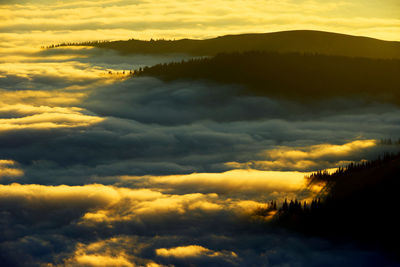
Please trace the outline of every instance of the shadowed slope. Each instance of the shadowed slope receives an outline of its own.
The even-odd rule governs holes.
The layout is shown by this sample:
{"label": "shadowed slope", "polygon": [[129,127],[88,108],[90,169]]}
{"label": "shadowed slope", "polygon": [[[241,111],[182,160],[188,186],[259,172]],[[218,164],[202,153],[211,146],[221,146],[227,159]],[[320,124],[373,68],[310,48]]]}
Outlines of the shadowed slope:
{"label": "shadowed slope", "polygon": [[393,60],[358,58],[291,53],[286,54],[263,52],[245,52],[243,53],[219,54],[214,57],[190,60],[178,63],[160,64],[140,70],[135,72],[135,76],[155,76],[167,81],[183,79],[192,80],[206,80],[226,84],[239,84],[244,85],[244,94],[278,97],[309,102],[319,99],[328,99],[336,97],[349,97],[400,104],[400,60]]}
{"label": "shadowed slope", "polygon": [[295,204],[286,205],[277,213],[276,218],[278,224],[310,234],[333,238],[337,240],[346,239],[357,240],[367,244],[372,244],[382,248],[388,249],[398,255],[400,248],[398,241],[400,237],[399,227],[400,221],[398,214],[399,201],[398,196],[398,191],[400,187],[400,154],[396,155],[388,155],[383,158],[373,161],[350,165],[346,168],[340,169],[333,174],[317,173],[310,177],[312,183],[327,182],[324,192],[320,200],[315,200],[311,205]]}

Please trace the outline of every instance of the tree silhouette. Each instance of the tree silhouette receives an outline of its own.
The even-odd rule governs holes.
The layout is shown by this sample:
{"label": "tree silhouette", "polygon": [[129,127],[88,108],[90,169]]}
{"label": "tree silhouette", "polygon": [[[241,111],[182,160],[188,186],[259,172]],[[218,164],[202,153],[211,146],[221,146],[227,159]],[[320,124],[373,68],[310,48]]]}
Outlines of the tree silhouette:
{"label": "tree silhouette", "polygon": [[395,255],[400,255],[400,233],[398,229],[400,222],[398,214],[399,201],[397,197],[400,186],[400,154],[385,154],[376,160],[350,164],[346,167],[340,168],[334,173],[317,172],[309,176],[312,183],[326,181],[326,194],[311,201],[309,206],[305,201],[302,203],[296,200],[285,200],[281,207],[276,214],[274,222],[278,225],[309,234],[321,236],[335,240],[351,238],[370,245],[377,246],[391,252]]}
{"label": "tree silhouette", "polygon": [[159,64],[134,71],[134,76],[153,76],[168,81],[184,79],[197,80],[207,80],[219,83],[244,85],[241,94],[265,96],[283,98],[287,98],[312,104],[317,100],[338,97],[356,97],[400,104],[400,60],[392,60],[356,58],[310,54],[290,53],[278,53],[254,51],[239,53],[222,53],[210,58],[199,58],[165,64]]}

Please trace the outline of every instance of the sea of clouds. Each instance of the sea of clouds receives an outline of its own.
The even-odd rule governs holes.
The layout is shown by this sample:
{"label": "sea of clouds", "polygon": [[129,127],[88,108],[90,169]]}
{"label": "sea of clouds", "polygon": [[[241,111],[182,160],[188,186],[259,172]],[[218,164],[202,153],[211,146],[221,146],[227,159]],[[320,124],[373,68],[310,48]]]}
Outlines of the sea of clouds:
{"label": "sea of clouds", "polygon": [[372,159],[383,152],[398,150],[396,145],[380,145],[379,140],[385,138],[397,139],[400,135],[400,108],[382,103],[369,103],[353,99],[335,99],[323,102],[296,103],[281,99],[240,95],[238,85],[216,84],[205,81],[180,80],[168,83],[151,77],[135,78],[128,77],[129,70],[157,63],[186,59],[186,55],[169,55],[159,56],[141,55],[123,56],[110,51],[87,48],[58,48],[20,53],[18,60],[4,58],[0,65],[0,261],[5,266],[170,266],[335,266],[373,266],[390,262],[381,254],[346,243],[340,244],[292,233],[269,224],[266,218],[254,215],[253,211],[267,201],[287,198],[311,199],[318,189],[308,187],[304,175],[317,170],[342,166],[349,162]]}

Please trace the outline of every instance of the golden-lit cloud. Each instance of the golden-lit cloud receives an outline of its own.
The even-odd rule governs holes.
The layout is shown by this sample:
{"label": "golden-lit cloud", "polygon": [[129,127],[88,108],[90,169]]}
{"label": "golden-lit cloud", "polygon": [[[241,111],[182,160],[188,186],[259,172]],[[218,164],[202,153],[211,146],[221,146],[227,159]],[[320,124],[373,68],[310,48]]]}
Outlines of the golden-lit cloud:
{"label": "golden-lit cloud", "polygon": [[156,249],[156,254],[157,256],[166,257],[185,258],[208,257],[218,257],[229,256],[235,258],[237,257],[236,253],[227,251],[219,252],[211,250],[202,246],[196,245],[191,245],[187,246],[182,246],[170,248],[164,248]]}
{"label": "golden-lit cloud", "polygon": [[[17,74],[23,77],[28,77],[36,75],[40,75],[50,77],[62,77],[77,80],[75,81],[79,82],[81,78],[86,79],[91,77],[96,78],[98,77],[98,72],[94,69],[89,69],[87,65],[82,63],[74,62],[52,62],[48,63],[34,62],[36,64],[28,63],[2,63],[0,66],[0,71],[6,74]],[[83,68],[86,71],[82,71]]]}
{"label": "golden-lit cloud", "polygon": [[22,176],[24,174],[23,170],[22,170],[16,166],[16,162],[12,160],[10,160],[0,159],[0,179],[3,177],[13,177],[13,178]]}
{"label": "golden-lit cloud", "polygon": [[95,210],[89,211],[82,216],[83,222],[88,221],[92,222],[133,220],[145,216],[151,216],[169,213],[176,214],[183,214],[188,211],[193,210],[197,210],[212,211],[221,209],[223,207],[213,202],[218,202],[218,196],[215,194],[203,194],[197,193],[181,195],[173,195],[165,194],[149,189],[135,189],[121,188],[96,184],[81,186],[70,186],[62,185],[58,186],[30,185],[12,184],[10,185],[0,185],[0,200],[11,199],[20,199],[33,205],[36,203],[41,203],[53,206],[68,204],[96,208]]}
{"label": "golden-lit cloud", "polygon": [[293,192],[305,186],[304,176],[308,173],[300,172],[261,171],[249,169],[246,170],[240,169],[219,173],[196,173],[185,175],[150,176],[139,177],[131,176],[122,176],[121,181],[139,180],[145,178],[147,179],[150,185],[176,189],[196,190],[199,192],[236,193],[247,192],[270,192],[277,191]]}
{"label": "golden-lit cloud", "polygon": [[[121,199],[113,205],[110,206],[104,209],[100,209],[92,212],[87,212],[82,218],[82,224],[88,224],[106,222],[112,223],[118,221],[139,221],[145,218],[156,216],[161,216],[166,215],[170,216],[175,215],[184,215],[185,213],[197,210],[204,212],[213,212],[223,209],[223,206],[219,204],[218,196],[215,194],[204,194],[196,193],[180,195],[176,195],[162,194],[155,191],[143,189],[138,190],[118,189]],[[138,194],[144,196],[143,193],[147,194],[144,200],[141,196],[138,199]]]}
{"label": "golden-lit cloud", "polygon": [[293,147],[281,146],[277,148],[265,151],[262,155],[269,160],[261,160],[248,162],[244,163],[232,162],[225,163],[229,166],[236,168],[245,168],[269,170],[290,169],[304,170],[316,168],[330,168],[342,166],[351,162],[342,160],[347,157],[356,155],[377,145],[377,140],[370,140],[356,140],[341,145],[323,144],[300,147]]}
{"label": "golden-lit cloud", "polygon": [[266,155],[274,159],[282,159],[299,160],[307,158],[314,159],[329,156],[347,156],[352,153],[357,152],[360,150],[376,146],[377,142],[376,140],[357,140],[341,145],[323,144],[306,147],[295,149],[287,147],[283,147],[276,149],[266,151]]}
{"label": "golden-lit cloud", "polygon": [[0,90],[0,116],[5,114],[6,118],[0,118],[0,132],[13,130],[28,129],[45,129],[60,128],[85,127],[96,124],[105,119],[92,115],[84,114],[85,110],[81,108],[70,106],[78,103],[86,97],[87,93],[75,92],[49,91],[35,91],[31,90],[11,91],[6,91]]}
{"label": "golden-lit cloud", "polygon": [[[325,30],[395,40],[400,40],[400,22],[394,1],[326,0],[258,0],[176,1],[77,0],[59,1],[9,1],[0,3],[0,133],[1,140],[0,179],[0,240],[1,259],[18,266],[22,254],[26,265],[39,266],[169,266],[189,263],[228,262],[234,265],[246,265],[249,255],[257,259],[251,264],[266,263],[272,253],[298,259],[298,250],[291,252],[280,234],[266,232],[265,244],[260,239],[257,222],[272,219],[274,212],[257,214],[253,211],[268,207],[268,201],[275,200],[280,204],[284,198],[303,200],[313,198],[321,187],[309,188],[305,177],[312,169],[333,168],[355,159],[359,160],[378,143],[374,140],[357,140],[339,144],[340,140],[364,134],[368,138],[378,138],[397,131],[398,114],[394,112],[377,116],[350,117],[336,135],[336,118],[321,114],[318,120],[300,121],[307,116],[285,116],[303,109],[288,109],[278,100],[232,96],[224,92],[231,86],[206,88],[202,83],[167,83],[154,79],[130,79],[114,72],[178,59],[174,56],[145,58],[121,55],[114,51],[81,47],[43,49],[39,47],[58,43],[100,40],[167,38],[205,38],[228,34],[303,29]],[[226,103],[217,103],[222,109],[197,105],[209,96],[224,99]],[[375,133],[366,123],[359,128],[352,122],[369,120],[382,121]],[[294,248],[306,243],[289,235]],[[251,117],[255,112],[268,115],[243,118],[234,114],[248,113]],[[322,143],[328,131],[333,144]],[[301,263],[306,262],[312,257],[307,254]],[[246,109],[254,104],[255,111]],[[220,116],[211,116],[212,111]]]}
{"label": "golden-lit cloud", "polygon": [[20,45],[26,42],[29,33],[29,43],[37,45],[63,42],[101,39],[154,38],[177,38],[188,37],[201,38],[226,34],[249,32],[267,32],[292,29],[311,29],[333,31],[396,40],[400,39],[399,32],[400,22],[396,12],[400,5],[392,1],[371,1],[367,3],[355,0],[331,1],[299,1],[289,0],[281,1],[273,0],[265,2],[261,0],[247,1],[240,0],[232,1],[223,0],[219,1],[164,1],[142,1],[133,3],[128,1],[90,1],[84,2],[70,1],[64,2],[12,4],[0,6],[0,11],[2,22],[0,29],[0,36],[4,39]]}
{"label": "golden-lit cloud", "polygon": [[79,265],[79,266],[108,267],[118,266],[123,267],[131,267],[135,266],[131,263],[122,255],[114,256],[116,257],[105,255],[91,255],[81,254],[83,255],[77,254],[74,259],[74,263],[70,265],[68,263],[65,265],[70,266],[74,266]]}
{"label": "golden-lit cloud", "polygon": [[0,113],[9,113],[21,115],[25,115],[39,113],[62,113],[66,114],[69,113],[78,114],[78,112],[83,110],[81,108],[73,107],[69,108],[61,107],[54,107],[46,106],[40,105],[42,106],[36,106],[24,104],[15,104],[13,105],[5,104],[0,107]]}
{"label": "golden-lit cloud", "polygon": [[0,119],[0,132],[3,131],[23,129],[43,129],[60,128],[83,127],[92,125],[103,121],[103,119],[99,117],[86,115],[80,113],[73,110],[68,110],[68,112],[58,112],[44,113],[28,116],[17,118],[4,119]]}
{"label": "golden-lit cloud", "polygon": [[72,256],[64,260],[63,266],[71,266],[110,267],[116,267],[114,266],[123,267],[144,266],[151,267],[162,266],[151,260],[145,259],[132,255],[132,253],[136,254],[146,245],[142,244],[138,244],[134,238],[125,236],[119,236],[86,244],[78,242]]}
{"label": "golden-lit cloud", "polygon": [[10,185],[0,185],[0,197],[1,201],[5,201],[7,199],[19,199],[33,205],[41,202],[50,205],[65,205],[65,203],[72,205],[78,205],[83,204],[92,207],[108,205],[109,204],[119,200],[120,196],[118,192],[115,188],[102,185],[71,186],[62,185],[58,186],[49,186],[32,184],[28,185],[24,185],[15,183]]}
{"label": "golden-lit cloud", "polygon": [[75,92],[53,91],[19,90],[21,91],[10,91],[0,90],[0,100],[1,108],[2,112],[13,110],[24,113],[24,111],[36,111],[41,110],[49,108],[47,107],[67,106],[75,105],[81,102],[88,94],[84,92]]}
{"label": "golden-lit cloud", "polygon": [[[82,210],[81,218],[79,223],[83,225],[91,225],[102,223],[112,224],[116,222],[139,221],[154,219],[161,220],[163,216],[187,216],[192,213],[214,214],[225,210],[238,215],[247,214],[264,203],[253,200],[221,197],[215,193],[187,193],[181,194],[161,193],[158,188],[158,183],[154,184],[154,188],[133,189],[95,184],[80,186],[68,186],[64,185],[54,186],[37,185],[33,184],[25,185],[15,183],[10,185],[0,185],[0,201],[12,199],[33,207],[42,207],[48,206],[55,207],[68,205],[72,208]],[[282,198],[286,195],[280,195],[274,191],[283,191],[288,190],[286,196],[292,194],[295,189],[299,190],[303,183],[291,184],[289,188],[283,188],[278,184],[277,174],[274,179],[270,180],[266,177],[255,185],[250,185],[255,181],[249,181],[250,186],[265,186],[273,198]],[[203,176],[186,178],[181,175],[181,179],[191,180],[201,186],[200,181]],[[174,182],[179,186],[179,178],[174,179],[167,177],[166,181]],[[211,185],[223,187],[227,179]],[[239,182],[246,191],[245,177]],[[4,161],[2,165],[7,166],[13,162]],[[202,182],[205,186],[211,179]],[[261,173],[257,177],[252,179],[261,179]],[[283,180],[283,184],[288,183]]]}
{"label": "golden-lit cloud", "polygon": [[80,103],[88,94],[84,92],[47,91],[27,90],[20,90],[12,91],[0,90],[0,116],[5,116],[5,118],[0,118],[0,132],[5,131],[23,129],[42,129],[59,128],[86,127],[103,121],[105,119],[92,115],[85,114],[85,109],[71,106]]}

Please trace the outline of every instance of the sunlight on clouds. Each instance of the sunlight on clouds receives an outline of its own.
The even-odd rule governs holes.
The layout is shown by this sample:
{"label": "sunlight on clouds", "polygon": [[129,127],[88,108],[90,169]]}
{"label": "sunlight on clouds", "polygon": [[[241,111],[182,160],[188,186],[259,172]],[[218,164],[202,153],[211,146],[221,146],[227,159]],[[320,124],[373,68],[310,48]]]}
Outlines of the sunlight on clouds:
{"label": "sunlight on clouds", "polygon": [[142,243],[138,243],[135,238],[126,236],[118,236],[86,244],[82,243],[78,243],[72,256],[64,260],[64,264],[61,266],[89,266],[93,267],[102,266],[117,266],[121,267],[142,266],[151,267],[162,266],[149,259],[144,259],[131,254],[138,254],[147,245]]}
{"label": "sunlight on clouds", "polygon": [[[93,90],[94,88],[112,84],[118,81],[124,80],[128,76],[107,75],[108,68],[101,66],[97,66],[87,62],[80,62],[79,60],[87,59],[89,55],[84,53],[93,48],[82,48],[54,49],[51,51],[32,50],[32,49],[22,47],[20,48],[0,48],[0,78],[3,82],[0,86],[0,94],[7,94],[8,99],[13,100],[13,94],[22,94],[43,95],[35,98],[40,99],[45,94],[68,94],[71,98],[76,92],[76,103],[80,102],[83,94],[87,95],[88,91]],[[57,104],[65,105],[64,101],[57,101]],[[8,100],[6,104],[11,104]],[[54,95],[50,96],[54,99]],[[10,92],[5,91],[10,90]]]}
{"label": "sunlight on clouds", "polygon": [[63,201],[77,202],[84,199],[88,201],[92,200],[99,203],[100,205],[115,204],[123,198],[126,197],[131,199],[135,199],[139,201],[156,198],[162,194],[146,189],[141,189],[133,190],[125,188],[118,188],[111,186],[107,186],[99,184],[95,184],[80,186],[68,186],[66,185],[54,186],[37,185],[33,184],[29,185],[13,184],[11,185],[0,185],[0,189],[2,192],[2,196],[7,194],[11,196],[17,196],[22,198],[26,195],[33,196],[37,196],[37,198],[50,201],[55,200]]}
{"label": "sunlight on clouds", "polygon": [[[94,212],[87,212],[82,218],[82,224],[88,224],[106,222],[110,223],[120,221],[140,220],[157,215],[182,215],[188,212],[197,210],[205,212],[212,212],[220,210],[224,207],[216,203],[212,203],[212,201],[218,201],[218,198],[216,194],[203,194],[197,193],[181,195],[175,195],[163,194],[154,191],[143,189],[135,190],[117,189],[120,194],[121,200],[114,205],[105,209],[100,209]],[[148,194],[149,198],[145,200],[138,197],[136,193],[144,193]]]}
{"label": "sunlight on clouds", "polygon": [[29,202],[33,205],[41,203],[48,203],[46,204],[65,206],[66,202],[70,205],[78,205],[82,204],[89,207],[103,206],[118,201],[120,196],[115,188],[97,184],[82,186],[67,186],[65,185],[55,186],[35,185],[37,184],[24,185],[15,183],[10,185],[0,185],[0,200],[4,201],[8,199],[19,199],[22,201]]}
{"label": "sunlight on clouds", "polygon": [[84,266],[103,267],[111,267],[115,266],[126,267],[131,267],[135,266],[131,263],[122,255],[114,256],[116,257],[105,255],[99,255],[97,254],[93,255],[79,254],[75,256],[74,260],[74,264],[70,265],[68,263],[65,265],[70,266],[76,266],[76,264]]}
{"label": "sunlight on clouds", "polygon": [[90,126],[99,123],[105,119],[96,116],[84,114],[85,110],[77,107],[64,107],[69,105],[78,104],[88,94],[77,92],[77,93],[54,91],[33,91],[29,90],[15,91],[4,91],[0,90],[0,118],[0,132],[13,130],[28,129],[46,129],[61,128],[84,127]]}
{"label": "sunlight on clouds", "polygon": [[399,33],[400,21],[395,11],[399,6],[387,1],[378,5],[372,1],[367,4],[358,2],[354,0],[340,1],[298,1],[290,0],[280,1],[274,0],[265,2],[261,0],[249,1],[238,0],[234,1],[221,0],[217,1],[182,1],[141,1],[133,4],[128,1],[89,1],[84,3],[76,1],[10,5],[4,5],[0,7],[2,22],[0,29],[0,38],[7,40],[19,46],[33,45],[37,46],[60,42],[138,38],[198,38],[213,37],[219,35],[249,32],[267,32],[294,29],[309,29],[333,31],[354,34],[363,34],[374,37],[396,40],[400,38]]}
{"label": "sunlight on clouds", "polygon": [[185,175],[151,176],[138,177],[136,176],[122,176],[120,180],[124,181],[137,180],[143,178],[148,179],[148,182],[154,186],[166,187],[169,188],[187,190],[196,190],[200,192],[232,193],[251,192],[286,191],[288,192],[297,190],[305,185],[304,176],[308,173],[300,172],[285,172],[271,171],[245,170],[239,169],[237,170],[233,170],[222,173],[196,173]]}
{"label": "sunlight on clouds", "polygon": [[204,257],[219,257],[226,256],[235,258],[237,257],[236,253],[227,251],[219,252],[214,251],[204,247],[197,245],[191,245],[187,246],[183,246],[170,248],[164,248],[156,249],[156,253],[158,256],[165,257],[187,258]]}
{"label": "sunlight on clouds", "polygon": [[43,106],[55,107],[58,106],[67,106],[77,104],[81,102],[87,95],[87,93],[81,92],[73,92],[51,91],[22,90],[20,91],[10,91],[0,90],[0,104],[4,113],[7,109],[12,110],[25,110],[30,109],[32,110],[43,109],[42,105]]}
{"label": "sunlight on clouds", "polygon": [[[26,203],[34,209],[47,206],[55,208],[68,206],[67,207],[82,210],[79,224],[89,226],[101,223],[105,223],[111,226],[115,223],[129,221],[138,223],[149,220],[154,220],[158,221],[167,218],[186,217],[190,214],[214,214],[224,211],[228,211],[236,216],[244,216],[264,203],[252,200],[225,198],[215,193],[200,193],[170,194],[162,193],[154,189],[132,189],[96,184],[80,186],[69,186],[63,185],[57,186],[31,185],[13,184],[9,185],[0,185],[0,201],[16,200],[20,203]],[[280,196],[275,194],[273,197]],[[10,164],[6,162],[3,164]]]}
{"label": "sunlight on clouds", "polygon": [[103,121],[103,119],[95,116],[91,116],[82,114],[76,112],[62,113],[55,112],[53,113],[47,113],[37,114],[20,118],[0,119],[0,132],[3,131],[23,129],[43,129],[60,128],[83,127],[92,125]]}
{"label": "sunlight on clouds", "polygon": [[0,132],[5,131],[23,129],[41,129],[60,128],[85,127],[96,124],[104,120],[104,119],[96,116],[84,114],[85,110],[77,107],[61,107],[73,104],[78,104],[88,94],[84,93],[73,93],[54,91],[33,91],[29,90],[15,91],[6,91],[0,90]]}
{"label": "sunlight on clouds", "polygon": [[197,209],[207,211],[215,211],[223,208],[219,205],[214,203],[209,202],[209,198],[212,202],[212,198],[217,199],[217,194],[210,194],[206,195],[197,193],[187,194],[182,196],[178,195],[174,195],[170,196],[165,195],[163,198],[159,198],[147,203],[145,202],[140,203],[135,210],[136,213],[142,214],[165,213],[171,212],[184,213],[188,210],[193,210]]}
{"label": "sunlight on clouds", "polygon": [[0,179],[3,177],[19,177],[24,175],[24,174],[23,170],[19,169],[15,166],[16,164],[16,162],[12,160],[10,160],[0,159]]}
{"label": "sunlight on clouds", "polygon": [[[267,211],[270,200],[276,200],[279,206],[285,198],[309,201],[318,194],[324,184],[309,187],[305,178],[313,169],[332,168],[359,159],[379,143],[375,140],[356,140],[341,144],[319,144],[328,136],[333,143],[359,135],[375,139],[398,131],[398,111],[377,116],[366,113],[370,121],[386,121],[378,125],[354,127],[353,121],[364,122],[366,117],[349,116],[344,126],[336,132],[336,117],[321,113],[319,118],[287,115],[303,109],[287,108],[282,101],[230,95],[231,87],[212,87],[209,93],[202,83],[167,84],[162,82],[126,81],[129,75],[121,75],[121,71],[169,61],[181,60],[185,55],[129,56],[98,48],[76,47],[45,49],[40,47],[58,43],[100,40],[167,38],[206,38],[229,34],[302,29],[324,30],[396,40],[400,39],[400,21],[394,5],[376,1],[344,0],[340,1],[306,0],[258,0],[176,1],[77,0],[59,1],[0,1],[0,135],[3,146],[0,162],[0,265],[21,261],[28,266],[165,266],[192,264],[241,265],[273,262],[275,256],[299,260],[298,248],[310,241],[272,232],[264,222],[271,219],[276,211]],[[209,113],[215,103],[219,106],[222,102],[221,122]],[[235,115],[243,112],[252,116],[253,110],[269,116],[253,117],[247,120]],[[300,264],[319,254],[306,254]],[[272,106],[267,112],[259,112],[258,107]],[[364,109],[356,107],[353,111],[365,114]],[[271,250],[279,251],[269,259]],[[187,173],[195,171],[216,173]]]}
{"label": "sunlight on clouds", "polygon": [[301,171],[313,169],[331,168],[345,165],[351,162],[343,160],[343,158],[351,156],[374,147],[378,144],[376,140],[356,140],[342,145],[322,144],[295,148],[283,146],[263,152],[263,156],[270,160],[263,160],[247,162],[245,163],[231,162],[225,163],[229,166],[236,168],[247,168],[265,170],[293,169]]}
{"label": "sunlight on clouds", "polygon": [[[73,52],[80,48],[81,51],[85,51],[85,47],[70,47],[68,50],[71,52],[63,54],[57,54],[47,55],[45,58],[41,53],[46,50],[35,47],[10,47],[4,48],[0,47],[0,54],[1,58],[0,62],[4,64],[5,63],[9,64],[2,66],[3,71],[5,70],[9,71],[12,66],[17,62],[25,63],[52,62],[57,62],[62,64],[62,62],[73,61],[79,58],[87,58],[87,55],[79,54],[78,53],[74,54]],[[58,49],[54,48],[54,52]]]}
{"label": "sunlight on clouds", "polygon": [[22,62],[14,63],[4,63],[0,64],[0,73],[8,75],[12,74],[17,75],[21,77],[26,77],[30,78],[36,75],[50,78],[55,77],[59,77],[64,79],[68,81],[72,80],[77,83],[81,82],[85,80],[97,80],[101,77],[99,76],[104,73],[104,70],[97,69],[91,67],[87,64],[71,61],[65,62],[32,62],[26,63]]}
{"label": "sunlight on clouds", "polygon": [[340,145],[323,144],[319,145],[315,145],[308,147],[303,147],[298,149],[294,149],[290,147],[281,147],[277,149],[266,151],[267,156],[276,159],[284,159],[297,160],[301,159],[308,158],[314,159],[329,156],[346,156],[357,151],[375,146],[376,146],[377,142],[376,140],[356,140],[351,142]]}
{"label": "sunlight on clouds", "polygon": [[97,209],[84,214],[82,223],[88,222],[136,220],[142,217],[158,215],[170,213],[175,214],[181,214],[193,210],[214,211],[223,208],[218,203],[218,196],[215,194],[202,194],[198,193],[181,195],[175,195],[163,194],[159,192],[148,189],[132,189],[101,185],[96,184],[81,186],[68,186],[64,185],[58,186],[30,185],[13,184],[9,185],[0,185],[0,200],[13,199],[29,202],[33,205],[36,203],[46,203],[51,206],[64,205],[81,205]]}
{"label": "sunlight on clouds", "polygon": [[3,113],[9,114],[7,113],[22,115],[32,114],[39,113],[57,113],[68,114],[66,113],[73,114],[79,114],[79,110],[80,111],[84,110],[82,108],[74,107],[69,108],[61,107],[38,106],[34,106],[25,104],[19,104],[11,105],[5,104],[0,107],[0,114]]}
{"label": "sunlight on clouds", "polygon": [[73,257],[70,258],[65,261],[65,266],[77,266],[75,265],[84,266],[94,266],[92,267],[101,266],[116,266],[127,267],[136,266],[127,259],[127,255],[122,251],[114,253],[107,247],[108,243],[123,242],[125,241],[121,238],[112,238],[109,240],[104,240],[92,243],[87,245],[80,243],[77,244]]}

